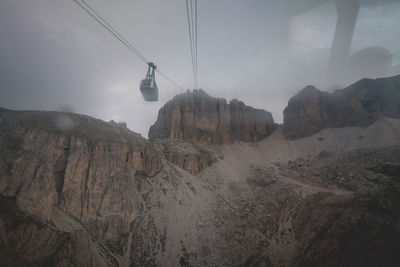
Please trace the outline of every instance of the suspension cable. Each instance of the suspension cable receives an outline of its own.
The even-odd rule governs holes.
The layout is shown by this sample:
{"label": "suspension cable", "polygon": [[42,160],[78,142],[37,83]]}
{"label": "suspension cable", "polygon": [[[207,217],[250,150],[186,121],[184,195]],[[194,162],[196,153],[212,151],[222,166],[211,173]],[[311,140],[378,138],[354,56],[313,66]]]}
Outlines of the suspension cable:
{"label": "suspension cable", "polygon": [[171,83],[175,85],[177,87],[183,91],[186,90],[170,78],[165,74],[164,73],[157,69],[156,70],[157,74],[158,73]]}
{"label": "suspension cable", "polygon": [[[191,12],[192,8],[190,4],[189,6],[189,0],[186,0],[187,19],[188,23],[188,27],[190,46],[190,50],[192,62],[192,67],[194,83],[195,83],[195,71],[194,58],[193,43],[194,41],[192,37],[192,29],[191,24],[192,26],[191,19]],[[190,3],[191,5],[191,0]]]}
{"label": "suspension cable", "polygon": [[[84,0],[72,0],[103,27],[116,38],[126,47],[140,59],[145,63],[148,64],[150,61],[125,38],[110,24],[108,23],[106,19],[102,16]],[[160,74],[167,80],[182,90],[184,90],[182,86],[181,86],[170,78],[165,74],[160,71],[161,70],[156,69],[156,71]]]}
{"label": "suspension cable", "polygon": [[198,9],[197,0],[195,0],[195,59],[196,75],[195,86],[197,89],[198,85],[198,52],[197,54],[198,48]]}
{"label": "suspension cable", "polygon": [[194,88],[197,89],[197,70],[198,66],[197,61],[198,57],[197,56],[197,39],[198,33],[197,35],[198,29],[198,11],[197,0],[186,0],[187,21],[188,25],[189,38],[190,44],[190,48],[192,60],[193,78],[194,84]]}

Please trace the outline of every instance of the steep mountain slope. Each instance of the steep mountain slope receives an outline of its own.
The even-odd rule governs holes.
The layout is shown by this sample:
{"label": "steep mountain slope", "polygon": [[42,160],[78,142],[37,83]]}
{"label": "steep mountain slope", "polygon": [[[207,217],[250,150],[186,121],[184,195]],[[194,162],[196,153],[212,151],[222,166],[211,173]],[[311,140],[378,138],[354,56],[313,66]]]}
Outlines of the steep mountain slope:
{"label": "steep mountain slope", "polygon": [[[53,112],[12,111],[0,109],[0,261],[6,266],[379,266],[398,266],[400,259],[396,249],[400,239],[400,156],[400,120],[381,116],[367,126],[351,126],[339,128],[325,128],[313,135],[292,140],[286,138],[285,125],[278,127],[260,142],[257,137],[246,143],[237,138],[232,144],[218,145],[218,134],[208,132],[205,139],[196,134],[188,139],[181,135],[149,141],[123,127],[81,115]],[[199,122],[211,116],[191,108]],[[215,106],[215,99],[201,96],[205,104]],[[158,131],[164,137],[169,137],[169,129],[160,127]],[[195,126],[189,133],[201,132],[202,127]],[[170,126],[174,120],[171,116],[165,123]],[[210,145],[199,140],[213,140]],[[190,93],[185,99],[195,97]]]}

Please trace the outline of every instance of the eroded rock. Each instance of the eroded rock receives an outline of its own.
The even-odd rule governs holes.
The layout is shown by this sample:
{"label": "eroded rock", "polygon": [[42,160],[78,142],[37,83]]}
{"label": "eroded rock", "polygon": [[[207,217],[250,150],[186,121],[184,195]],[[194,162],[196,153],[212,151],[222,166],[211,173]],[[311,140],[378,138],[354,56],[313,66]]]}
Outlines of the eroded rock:
{"label": "eroded rock", "polygon": [[284,133],[287,139],[296,139],[314,134],[325,128],[331,128],[353,126],[359,126],[364,127],[371,124],[381,117],[400,118],[400,75],[389,78],[381,79],[364,79],[344,89],[329,93],[321,91],[312,86],[308,86],[292,97],[284,111]]}
{"label": "eroded rock", "polygon": [[251,142],[256,142],[270,135],[275,128],[275,124],[272,117],[271,113],[266,111],[252,108],[235,99],[228,104],[225,99],[215,98],[210,96],[200,89],[189,92],[176,96],[163,107],[159,112],[157,120],[153,126],[149,129],[149,138],[152,140],[156,139],[175,138],[181,139],[189,142],[209,145],[210,144],[229,144],[236,140]]}

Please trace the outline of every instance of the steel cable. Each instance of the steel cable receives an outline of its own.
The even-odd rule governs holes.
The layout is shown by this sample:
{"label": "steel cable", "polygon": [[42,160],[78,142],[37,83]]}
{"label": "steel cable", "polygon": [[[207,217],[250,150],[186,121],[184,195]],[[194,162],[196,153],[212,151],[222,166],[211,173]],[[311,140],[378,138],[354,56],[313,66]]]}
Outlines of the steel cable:
{"label": "steel cable", "polygon": [[[117,39],[126,47],[140,59],[145,63],[148,64],[150,61],[141,53],[125,38],[110,24],[108,23],[106,19],[102,16],[84,0],[73,0],[76,4],[80,6],[83,10],[95,20]],[[167,80],[182,90],[184,90],[182,86],[181,86],[170,78],[165,74],[158,69],[157,68],[157,72],[160,74]]]}

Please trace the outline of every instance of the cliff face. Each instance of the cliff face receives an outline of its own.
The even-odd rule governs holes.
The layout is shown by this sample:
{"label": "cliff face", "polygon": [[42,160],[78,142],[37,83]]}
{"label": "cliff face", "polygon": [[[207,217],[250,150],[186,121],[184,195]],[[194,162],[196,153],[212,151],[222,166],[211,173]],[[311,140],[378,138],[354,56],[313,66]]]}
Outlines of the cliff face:
{"label": "cliff face", "polygon": [[379,118],[383,117],[400,118],[400,75],[394,77],[383,79],[364,79],[344,89],[335,91],[334,93],[323,92],[311,86],[306,87],[293,97],[289,102],[287,107],[284,111],[284,132],[287,138],[292,139],[296,139],[314,134],[325,128],[332,128],[350,126],[367,126],[374,122]]}
{"label": "cliff face", "polygon": [[[158,120],[159,134],[165,134],[162,140],[149,141],[119,125],[80,115],[55,112],[23,112],[0,109],[0,262],[6,266],[381,266],[399,266],[400,218],[400,120],[384,118],[364,128],[325,129],[316,135],[296,140],[285,140],[281,126],[271,136],[256,143],[238,142],[223,146],[207,145],[243,140],[256,141],[269,132],[265,125],[272,125],[265,112],[255,110],[235,100],[230,103],[207,96],[203,91],[179,96],[164,107],[163,113],[169,120]],[[327,107],[339,105],[330,95],[309,87],[299,94],[298,109],[313,115],[307,125],[326,125],[324,119],[358,124],[357,116],[345,118],[346,113],[334,116]],[[369,92],[373,97],[368,99],[357,86],[345,94],[355,102],[345,102],[356,115],[367,108],[384,116],[396,116],[398,102],[388,102],[387,96]],[[176,109],[183,119],[175,121]],[[359,98],[366,100],[360,108]],[[303,121],[298,124],[302,131]]]}
{"label": "cliff face", "polygon": [[236,140],[251,142],[256,142],[271,134],[275,127],[271,113],[265,111],[252,108],[237,100],[232,100],[228,105],[224,99],[215,98],[211,97],[201,90],[194,91],[179,95],[167,103],[159,112],[157,120],[153,126],[149,129],[149,138],[152,140],[156,139],[175,138],[181,139],[189,142],[203,144],[229,144]]}
{"label": "cliff face", "polygon": [[[64,238],[65,242],[84,241],[71,237],[69,231],[74,226],[67,226],[73,217],[89,229],[92,234],[101,235],[106,242],[118,242],[121,232],[128,232],[129,226],[141,209],[141,205],[137,200],[135,180],[139,177],[150,177],[156,175],[161,169],[161,157],[147,140],[125,129],[81,115],[49,112],[18,112],[2,110],[0,114],[0,168],[2,172],[0,182],[0,191],[2,196],[12,198],[24,211],[39,217],[53,220],[55,209],[62,211],[64,219],[61,229],[67,229],[66,232],[49,231],[43,237],[46,244],[46,237],[64,244],[64,241],[56,240],[58,235]],[[82,233],[89,238],[83,250],[90,250],[92,246],[97,247],[90,240],[88,233]],[[33,233],[26,232],[27,236],[42,235],[36,231],[37,225],[29,224]]]}
{"label": "cliff face", "polygon": [[191,174],[194,175],[198,174],[199,172],[217,162],[221,158],[221,154],[213,148],[204,145],[193,143],[184,142],[184,141],[176,139],[166,139],[164,140],[158,140],[156,143],[160,151],[167,161],[177,166]]}

